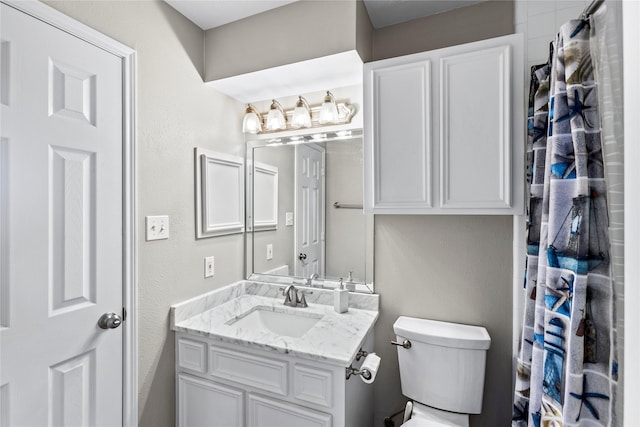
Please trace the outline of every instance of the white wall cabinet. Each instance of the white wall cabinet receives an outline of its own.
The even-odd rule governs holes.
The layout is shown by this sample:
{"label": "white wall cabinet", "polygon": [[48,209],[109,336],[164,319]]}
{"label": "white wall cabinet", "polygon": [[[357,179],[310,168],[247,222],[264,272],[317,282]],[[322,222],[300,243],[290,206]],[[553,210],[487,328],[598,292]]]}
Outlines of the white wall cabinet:
{"label": "white wall cabinet", "polygon": [[[273,352],[269,352],[176,332],[177,423],[178,427],[193,427],[197,426],[224,427],[330,427],[334,426],[367,427],[372,426],[372,386],[364,383],[356,376],[346,381],[345,367],[318,362]],[[366,346],[372,346],[371,337],[364,341]],[[354,362],[354,366],[359,366],[360,362]]]}
{"label": "white wall cabinet", "polygon": [[399,214],[522,214],[524,201],[524,159],[525,133],[523,43],[521,35],[511,35],[467,44],[368,63],[364,67],[365,181],[365,209],[369,212]]}

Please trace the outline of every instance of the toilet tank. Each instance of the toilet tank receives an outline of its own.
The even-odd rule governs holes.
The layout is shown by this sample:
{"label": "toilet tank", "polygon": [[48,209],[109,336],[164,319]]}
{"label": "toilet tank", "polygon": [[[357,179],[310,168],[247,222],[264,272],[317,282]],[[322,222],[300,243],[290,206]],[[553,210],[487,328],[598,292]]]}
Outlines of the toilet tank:
{"label": "toilet tank", "polygon": [[481,413],[485,372],[486,353],[490,345],[490,337],[486,328],[445,322],[401,316],[394,324],[394,330],[398,343],[408,339],[411,343],[411,348],[398,347],[398,356],[401,379],[402,391],[405,396],[423,404],[436,408],[459,413],[476,414]]}

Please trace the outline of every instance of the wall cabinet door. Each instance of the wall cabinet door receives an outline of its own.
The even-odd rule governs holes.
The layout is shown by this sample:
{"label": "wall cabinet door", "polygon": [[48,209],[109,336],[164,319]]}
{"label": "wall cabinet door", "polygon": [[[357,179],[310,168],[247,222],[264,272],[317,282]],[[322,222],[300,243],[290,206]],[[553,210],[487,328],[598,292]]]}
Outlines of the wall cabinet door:
{"label": "wall cabinet door", "polygon": [[522,37],[518,34],[365,64],[364,89],[365,121],[365,208],[375,213],[476,214],[522,214],[524,198],[524,81]]}
{"label": "wall cabinet door", "polygon": [[431,166],[432,162],[431,105],[431,61],[426,59],[413,62],[379,67],[371,71],[373,98],[372,102],[364,102],[370,108],[372,131],[375,141],[372,148],[374,177],[373,188],[374,207],[381,208],[427,209],[432,207],[432,197]]}
{"label": "wall cabinet door", "polygon": [[244,427],[244,393],[239,390],[184,374],[178,374],[178,426],[183,427]]}

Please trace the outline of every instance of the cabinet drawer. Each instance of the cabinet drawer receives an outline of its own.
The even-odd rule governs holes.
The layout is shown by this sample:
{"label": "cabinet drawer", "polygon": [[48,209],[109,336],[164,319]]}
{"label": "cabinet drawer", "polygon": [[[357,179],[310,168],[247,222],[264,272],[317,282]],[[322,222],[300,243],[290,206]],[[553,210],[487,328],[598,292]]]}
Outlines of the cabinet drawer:
{"label": "cabinet drawer", "polygon": [[331,407],[333,402],[333,373],[328,371],[296,364],[294,368],[293,390],[294,398],[303,401],[327,407]]}
{"label": "cabinet drawer", "polygon": [[182,338],[178,339],[178,366],[182,368],[192,370],[197,372],[204,373],[207,371],[206,364],[206,352],[207,344],[200,342]]}
{"label": "cabinet drawer", "polygon": [[233,381],[284,396],[288,394],[287,381],[287,372],[288,366],[287,362],[262,357],[258,357],[219,347],[211,346],[209,360],[210,370],[209,374],[214,377]]}
{"label": "cabinet drawer", "polygon": [[332,419],[331,415],[280,401],[270,399],[255,395],[249,394],[247,397],[247,427],[265,427],[284,426],[307,427],[332,427]]}

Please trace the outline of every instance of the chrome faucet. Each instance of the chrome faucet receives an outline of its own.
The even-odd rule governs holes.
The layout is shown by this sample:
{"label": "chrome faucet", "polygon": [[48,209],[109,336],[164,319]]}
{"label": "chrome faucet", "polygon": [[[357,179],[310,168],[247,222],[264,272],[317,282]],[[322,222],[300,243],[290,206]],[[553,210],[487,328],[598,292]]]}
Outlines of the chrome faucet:
{"label": "chrome faucet", "polygon": [[317,279],[319,277],[318,273],[312,273],[310,277],[308,278],[306,282],[306,286],[310,287],[314,286],[312,284],[313,280]]}
{"label": "chrome faucet", "polygon": [[284,305],[292,307],[299,307],[304,308],[308,307],[305,296],[305,292],[298,289],[292,284],[283,289],[283,294],[285,297]]}
{"label": "chrome faucet", "polygon": [[[315,280],[319,277],[318,273],[312,273],[309,278],[305,279],[303,280],[305,281],[293,281],[293,284],[296,285],[308,287],[314,287],[313,282]],[[319,286],[322,287],[322,285]]]}

